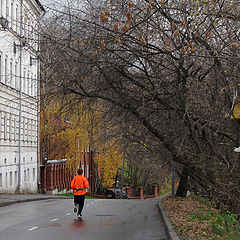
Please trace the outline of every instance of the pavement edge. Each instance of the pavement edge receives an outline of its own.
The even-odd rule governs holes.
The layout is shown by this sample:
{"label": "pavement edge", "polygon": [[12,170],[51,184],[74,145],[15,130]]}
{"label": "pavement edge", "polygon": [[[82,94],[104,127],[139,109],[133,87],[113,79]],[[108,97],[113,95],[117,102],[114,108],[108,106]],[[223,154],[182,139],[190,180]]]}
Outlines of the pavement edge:
{"label": "pavement edge", "polygon": [[173,228],[170,220],[167,215],[167,214],[162,205],[162,200],[166,197],[171,195],[170,191],[169,193],[168,193],[164,195],[159,197],[159,202],[158,207],[159,205],[159,211],[162,217],[164,225],[167,235],[168,236],[170,240],[180,240],[180,239]]}

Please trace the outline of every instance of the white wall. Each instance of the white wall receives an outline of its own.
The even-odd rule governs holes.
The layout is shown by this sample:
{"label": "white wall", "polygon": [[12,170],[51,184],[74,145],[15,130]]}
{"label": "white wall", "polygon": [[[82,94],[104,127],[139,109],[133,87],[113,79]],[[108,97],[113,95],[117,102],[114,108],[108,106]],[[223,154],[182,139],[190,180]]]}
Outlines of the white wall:
{"label": "white wall", "polygon": [[[21,192],[37,192],[38,159],[37,157],[38,131],[38,111],[37,107],[38,95],[38,67],[37,63],[38,37],[38,19],[42,11],[35,0],[24,0],[22,7],[19,0],[0,0],[0,16],[8,20],[8,28],[4,30],[0,24],[0,118],[0,192],[15,192],[19,183],[18,179],[19,165],[21,177],[20,188]],[[20,85],[21,87],[21,104],[22,108],[21,115],[21,145],[20,153],[21,159],[19,159],[19,121],[20,99]],[[20,39],[24,39],[25,45],[20,45]],[[24,38],[19,38],[21,33]]]}

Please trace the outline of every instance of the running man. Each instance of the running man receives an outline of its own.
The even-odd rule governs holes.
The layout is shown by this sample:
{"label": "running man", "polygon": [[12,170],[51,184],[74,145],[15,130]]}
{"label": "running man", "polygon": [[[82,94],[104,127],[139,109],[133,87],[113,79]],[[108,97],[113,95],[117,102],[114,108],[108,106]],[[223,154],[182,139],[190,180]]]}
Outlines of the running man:
{"label": "running man", "polygon": [[83,169],[78,169],[77,173],[79,173],[73,179],[71,183],[71,188],[73,189],[74,197],[74,203],[75,205],[74,210],[75,214],[77,212],[78,219],[82,217],[82,212],[84,205],[86,190],[87,189],[89,188],[89,183],[86,177],[82,175],[83,173]]}

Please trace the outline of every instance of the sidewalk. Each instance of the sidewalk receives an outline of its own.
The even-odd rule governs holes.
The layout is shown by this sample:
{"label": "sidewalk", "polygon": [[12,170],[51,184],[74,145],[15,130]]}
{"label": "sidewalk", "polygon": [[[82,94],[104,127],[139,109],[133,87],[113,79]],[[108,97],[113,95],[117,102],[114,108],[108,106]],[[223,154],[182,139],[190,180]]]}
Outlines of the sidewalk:
{"label": "sidewalk", "polygon": [[71,197],[58,196],[56,195],[40,194],[4,194],[0,194],[0,207],[16,203],[26,202],[31,201],[43,200],[50,199],[67,199]]}

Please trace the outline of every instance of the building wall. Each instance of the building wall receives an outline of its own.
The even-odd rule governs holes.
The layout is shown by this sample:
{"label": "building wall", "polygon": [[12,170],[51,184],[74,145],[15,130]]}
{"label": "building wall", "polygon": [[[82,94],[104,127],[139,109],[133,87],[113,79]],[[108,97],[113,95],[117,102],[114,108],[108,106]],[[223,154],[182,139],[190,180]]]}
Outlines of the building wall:
{"label": "building wall", "polygon": [[20,0],[0,0],[0,16],[7,20],[8,24],[7,28],[0,26],[0,121],[0,192],[7,192],[12,193],[19,189],[22,192],[36,192],[38,189],[38,101],[38,73],[39,67],[37,58],[38,54],[38,20],[41,15],[42,10],[35,0],[30,1],[26,0],[21,4]]}

